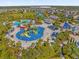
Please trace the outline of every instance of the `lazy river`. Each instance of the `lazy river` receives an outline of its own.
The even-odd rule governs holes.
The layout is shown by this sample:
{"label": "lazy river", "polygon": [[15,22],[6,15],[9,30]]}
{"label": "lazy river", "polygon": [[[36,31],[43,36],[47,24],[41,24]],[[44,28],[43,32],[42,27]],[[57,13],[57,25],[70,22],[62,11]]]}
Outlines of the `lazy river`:
{"label": "lazy river", "polygon": [[35,34],[31,32],[29,34],[30,37],[23,36],[20,34],[24,33],[25,30],[24,29],[20,29],[20,31],[16,33],[16,38],[21,39],[19,40],[31,41],[39,39],[43,36],[44,28],[42,27],[37,27],[37,34]]}

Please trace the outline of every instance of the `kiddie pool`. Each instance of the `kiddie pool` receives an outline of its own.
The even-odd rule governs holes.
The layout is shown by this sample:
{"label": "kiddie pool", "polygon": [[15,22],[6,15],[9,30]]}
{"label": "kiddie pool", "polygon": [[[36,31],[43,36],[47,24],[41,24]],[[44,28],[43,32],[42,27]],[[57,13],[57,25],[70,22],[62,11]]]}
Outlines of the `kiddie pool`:
{"label": "kiddie pool", "polygon": [[24,29],[20,29],[20,31],[16,33],[16,38],[21,39],[19,40],[31,41],[39,39],[43,36],[44,28],[42,27],[37,27],[37,34],[31,33],[33,32],[29,33],[29,35],[30,37],[23,36],[21,35],[25,30]]}

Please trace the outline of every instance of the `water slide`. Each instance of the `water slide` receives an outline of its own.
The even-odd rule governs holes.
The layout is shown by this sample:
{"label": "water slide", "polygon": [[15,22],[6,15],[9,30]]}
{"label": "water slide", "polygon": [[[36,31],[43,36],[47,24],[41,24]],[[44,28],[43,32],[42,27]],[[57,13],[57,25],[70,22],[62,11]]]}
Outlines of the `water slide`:
{"label": "water slide", "polygon": [[37,34],[35,34],[31,32],[29,34],[30,37],[20,35],[25,31],[24,29],[20,29],[20,31],[16,33],[16,38],[20,39],[21,40],[30,41],[39,39],[43,36],[44,28],[42,27],[37,27]]}

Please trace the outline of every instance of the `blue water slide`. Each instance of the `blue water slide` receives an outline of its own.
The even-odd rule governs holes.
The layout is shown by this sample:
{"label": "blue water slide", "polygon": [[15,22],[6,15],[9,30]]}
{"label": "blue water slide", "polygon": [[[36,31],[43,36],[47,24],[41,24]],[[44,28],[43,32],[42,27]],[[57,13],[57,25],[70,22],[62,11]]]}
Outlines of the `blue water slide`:
{"label": "blue water slide", "polygon": [[24,29],[20,29],[20,31],[16,33],[16,38],[17,38],[21,40],[30,41],[38,39],[42,37],[43,36],[44,28],[42,27],[37,27],[37,34],[35,34],[31,32],[29,34],[30,37],[23,36],[20,34],[24,33],[25,30]]}

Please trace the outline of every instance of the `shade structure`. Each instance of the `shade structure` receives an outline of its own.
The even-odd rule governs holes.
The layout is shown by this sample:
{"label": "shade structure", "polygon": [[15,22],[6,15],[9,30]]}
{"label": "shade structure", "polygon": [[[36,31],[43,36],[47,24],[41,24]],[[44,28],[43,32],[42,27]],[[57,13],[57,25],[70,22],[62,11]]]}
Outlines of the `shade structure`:
{"label": "shade structure", "polygon": [[63,26],[64,29],[70,29],[71,27],[69,23],[65,22]]}

